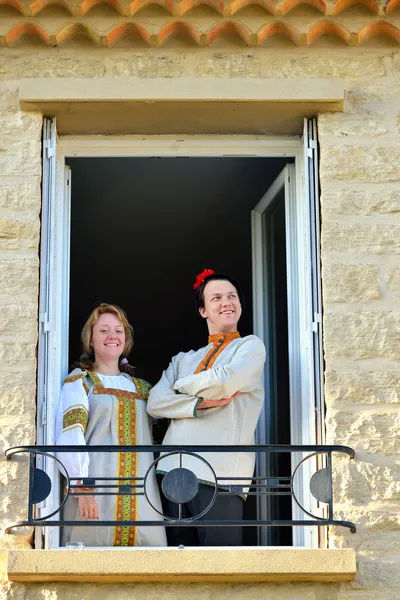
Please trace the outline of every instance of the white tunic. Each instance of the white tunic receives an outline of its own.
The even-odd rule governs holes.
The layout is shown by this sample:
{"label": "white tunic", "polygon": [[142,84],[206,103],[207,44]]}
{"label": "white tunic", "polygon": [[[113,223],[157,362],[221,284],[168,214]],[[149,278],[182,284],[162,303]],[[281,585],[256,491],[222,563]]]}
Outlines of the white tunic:
{"label": "white tunic", "polygon": [[[70,477],[81,479],[85,477],[143,477],[154,458],[152,453],[90,453],[90,445],[152,445],[151,427],[147,413],[145,400],[149,385],[142,380],[132,379],[129,375],[109,376],[75,369],[66,380],[62,388],[60,405],[56,423],[56,444],[61,445],[86,445],[89,451],[80,453],[67,452],[57,454],[57,458],[64,464]],[[83,541],[88,546],[132,545],[141,546],[166,546],[165,527],[85,527],[63,527],[63,543],[70,541]],[[100,520],[163,520],[152,508],[144,496],[110,496],[94,496],[98,504]],[[77,498],[69,497],[63,515],[65,520],[81,521]],[[154,471],[148,478],[147,492],[154,506],[161,511],[161,506]]]}
{"label": "white tunic", "polygon": [[[158,383],[150,391],[147,409],[150,415],[161,418],[170,418],[171,422],[163,442],[164,445],[249,445],[254,443],[254,434],[264,400],[264,391],[262,375],[266,354],[263,342],[257,336],[251,335],[243,338],[234,339],[219,355],[210,369],[194,374],[199,364],[210,351],[212,343],[196,351],[183,352],[174,357]],[[209,452],[201,454],[212,466],[218,477],[230,478],[225,482],[220,481],[220,485],[235,483],[234,477],[253,477],[255,456],[252,452],[233,452],[227,453]],[[201,482],[213,483],[214,479],[210,468],[200,460],[190,456],[183,456],[183,466],[193,471]],[[238,395],[227,405],[220,407],[198,410],[199,398],[218,399],[232,396],[239,391]],[[158,470],[166,473],[179,466],[179,456],[164,457],[159,463]]]}

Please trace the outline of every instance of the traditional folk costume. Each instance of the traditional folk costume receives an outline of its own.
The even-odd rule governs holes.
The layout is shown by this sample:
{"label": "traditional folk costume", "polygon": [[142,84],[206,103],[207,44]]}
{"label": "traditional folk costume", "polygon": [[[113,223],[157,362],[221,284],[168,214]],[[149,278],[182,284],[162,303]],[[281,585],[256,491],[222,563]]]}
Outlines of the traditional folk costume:
{"label": "traditional folk costume", "polygon": [[[264,399],[262,376],[266,353],[263,342],[253,335],[242,338],[238,332],[213,334],[209,338],[209,343],[206,347],[175,356],[159,382],[150,392],[147,408],[149,414],[155,417],[172,419],[162,444],[167,445],[249,445],[254,443],[254,434]],[[211,464],[218,477],[228,478],[227,483],[235,485],[235,477],[248,477],[250,482],[254,472],[255,454],[251,452],[236,452],[228,453],[209,452],[200,454]],[[183,506],[183,516],[192,516],[199,513],[201,506],[207,506],[213,494],[213,476],[208,466],[198,459],[184,454],[182,466],[194,472],[202,484],[204,500],[201,504],[195,498],[191,506]],[[209,528],[199,527],[197,533],[201,545],[241,545],[241,527]],[[219,496],[214,506],[203,518],[208,520],[219,518],[230,520],[240,519],[244,504],[239,497]],[[178,528],[172,527],[167,530],[170,543],[184,543],[191,546],[190,527]],[[218,399],[230,397],[239,391],[238,395],[226,406],[198,410],[202,399]],[[164,457],[158,464],[158,472],[165,473],[179,466],[179,455]],[[171,512],[174,508],[170,502],[165,512],[171,516]],[[237,503],[237,509],[231,507]],[[218,516],[218,502],[220,507]]]}
{"label": "traditional folk costume", "polygon": [[[146,381],[131,377],[123,372],[117,376],[105,376],[94,372],[75,369],[66,379],[62,388],[59,412],[57,419],[56,444],[64,445],[152,445],[150,420],[145,410],[150,386]],[[58,453],[59,458],[66,468],[69,476],[81,479],[85,477],[143,477],[154,458],[153,453],[74,453]],[[130,527],[121,525],[116,527],[89,526],[63,527],[62,544],[72,541],[82,541],[88,546],[166,546],[165,527]],[[152,508],[144,496],[109,496],[95,496],[99,511],[99,520],[163,520]],[[69,496],[63,514],[63,520],[83,521],[79,511],[78,498]],[[147,491],[151,501],[157,509],[162,510],[155,476],[153,472],[148,480]],[[114,491],[110,488],[102,490],[100,485],[95,491]]]}

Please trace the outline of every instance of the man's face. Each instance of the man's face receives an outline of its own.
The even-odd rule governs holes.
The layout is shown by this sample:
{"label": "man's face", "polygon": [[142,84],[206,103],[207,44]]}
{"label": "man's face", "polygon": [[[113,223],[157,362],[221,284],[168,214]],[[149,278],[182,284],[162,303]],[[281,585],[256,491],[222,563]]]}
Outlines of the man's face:
{"label": "man's face", "polygon": [[222,332],[226,333],[237,330],[237,325],[241,316],[242,310],[237,291],[235,287],[229,282],[225,280],[213,280],[206,284],[204,291],[204,308],[199,309],[200,315],[207,320],[208,328],[210,334]]}

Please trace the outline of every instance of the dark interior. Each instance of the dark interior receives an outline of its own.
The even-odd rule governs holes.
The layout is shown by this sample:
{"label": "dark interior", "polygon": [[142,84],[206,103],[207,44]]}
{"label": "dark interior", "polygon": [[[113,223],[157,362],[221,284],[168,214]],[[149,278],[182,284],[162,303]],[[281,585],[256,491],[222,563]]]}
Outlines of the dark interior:
{"label": "dark interior", "polygon": [[[260,200],[289,159],[279,158],[70,158],[67,162],[72,168],[72,193],[69,356],[71,365],[81,354],[80,331],[91,310],[100,302],[116,303],[126,311],[135,331],[135,343],[130,362],[137,367],[137,375],[155,384],[174,354],[207,344],[206,325],[196,312],[192,285],[197,274],[206,268],[228,273],[240,282],[245,298],[245,305],[239,328],[242,335],[252,334],[252,288],[251,211]],[[281,340],[275,350],[277,354],[271,366],[276,372],[277,400],[275,419],[276,424],[273,443],[288,443],[290,437],[288,411],[287,322],[284,267],[284,215],[276,206],[277,236],[273,243],[277,255],[275,267],[281,274],[272,301],[276,308],[276,326],[273,333]],[[245,506],[249,518],[254,518],[256,503],[255,496],[249,496]],[[245,529],[247,544],[257,544],[256,528],[249,527]],[[283,531],[272,543],[290,544],[289,536]],[[277,505],[274,510],[281,513]]]}

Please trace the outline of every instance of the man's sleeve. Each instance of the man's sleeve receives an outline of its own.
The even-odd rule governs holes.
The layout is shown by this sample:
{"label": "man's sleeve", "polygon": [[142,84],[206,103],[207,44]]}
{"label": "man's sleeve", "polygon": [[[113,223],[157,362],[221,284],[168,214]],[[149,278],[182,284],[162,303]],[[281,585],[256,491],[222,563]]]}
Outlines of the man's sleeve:
{"label": "man's sleeve", "polygon": [[230,362],[226,365],[215,367],[197,374],[189,375],[179,379],[175,382],[174,389],[184,394],[203,397],[209,399],[220,399],[226,397],[230,397],[237,392],[258,384],[261,376],[266,356],[265,346],[261,340],[255,336],[250,339],[243,342],[240,346]]}
{"label": "man's sleeve", "polygon": [[194,395],[176,392],[172,389],[176,380],[177,365],[180,354],[173,358],[167,370],[164,371],[160,380],[150,391],[147,406],[147,411],[151,416],[159,418],[169,418],[173,419],[197,417],[203,412],[197,410],[202,399]]}

